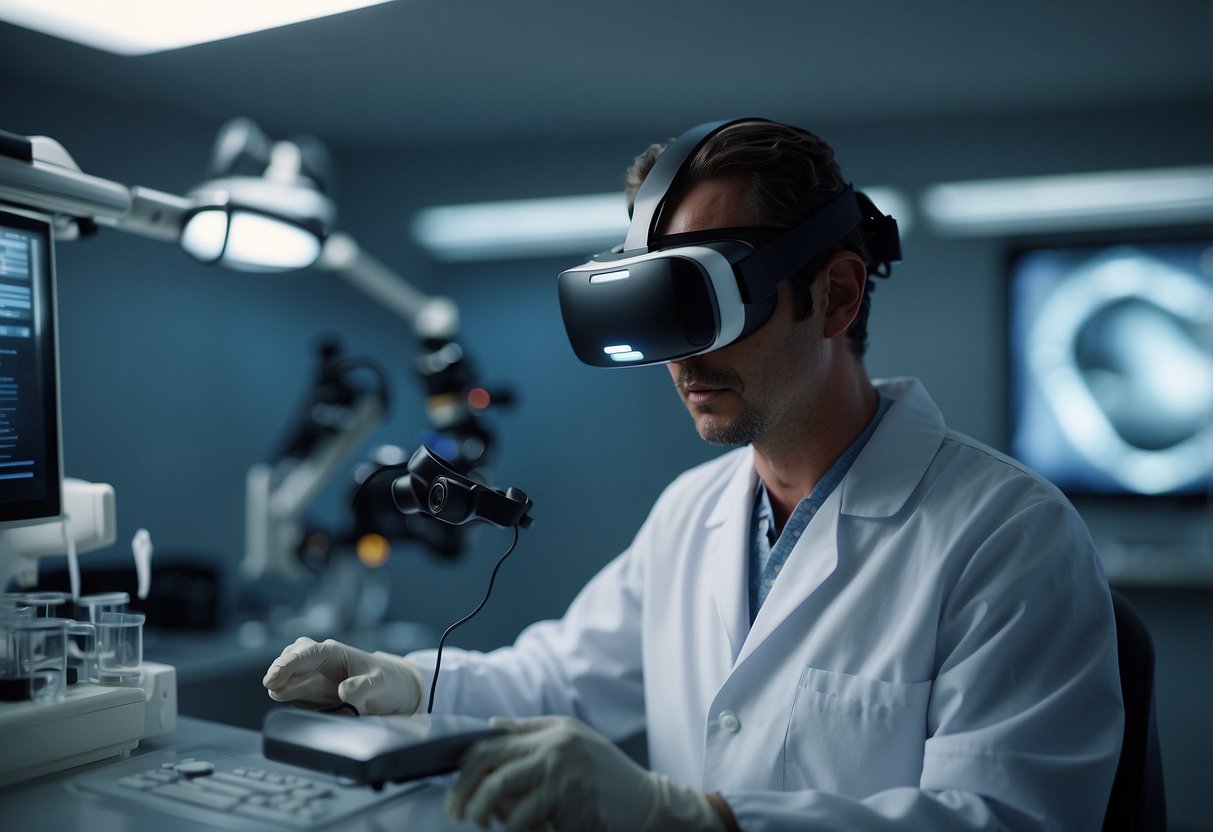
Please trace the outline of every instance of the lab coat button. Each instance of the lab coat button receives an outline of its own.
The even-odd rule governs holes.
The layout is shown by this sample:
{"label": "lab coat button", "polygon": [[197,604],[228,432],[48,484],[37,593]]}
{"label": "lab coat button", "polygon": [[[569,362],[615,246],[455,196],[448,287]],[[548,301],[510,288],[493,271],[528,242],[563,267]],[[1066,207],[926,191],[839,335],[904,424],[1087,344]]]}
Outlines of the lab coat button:
{"label": "lab coat button", "polygon": [[737,733],[741,726],[740,721],[734,712],[727,710],[721,712],[718,720],[721,727],[729,733]]}

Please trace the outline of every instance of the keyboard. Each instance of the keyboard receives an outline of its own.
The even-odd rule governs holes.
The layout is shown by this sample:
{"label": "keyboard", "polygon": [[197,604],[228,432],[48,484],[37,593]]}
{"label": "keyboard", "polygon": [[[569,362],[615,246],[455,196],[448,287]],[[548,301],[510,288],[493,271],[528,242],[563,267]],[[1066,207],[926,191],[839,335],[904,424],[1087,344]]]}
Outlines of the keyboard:
{"label": "keyboard", "polygon": [[173,750],[143,754],[74,779],[80,789],[184,817],[230,828],[264,828],[267,823],[291,829],[309,830],[330,826],[422,787],[422,783],[390,784],[378,790],[344,778],[337,778],[267,760],[258,754],[241,755],[201,749],[186,752]]}

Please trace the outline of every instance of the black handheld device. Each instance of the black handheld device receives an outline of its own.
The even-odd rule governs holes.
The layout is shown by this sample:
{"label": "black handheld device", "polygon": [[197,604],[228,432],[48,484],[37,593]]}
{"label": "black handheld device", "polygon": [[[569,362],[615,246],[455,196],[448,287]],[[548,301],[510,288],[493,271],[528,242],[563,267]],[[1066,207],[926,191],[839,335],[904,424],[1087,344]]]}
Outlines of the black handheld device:
{"label": "black handheld device", "polygon": [[397,783],[450,772],[457,768],[460,757],[471,743],[503,733],[502,729],[492,727],[487,720],[465,716],[447,715],[367,716],[354,719],[333,714],[296,709],[280,709],[269,712],[263,723],[263,753],[268,759],[351,780],[380,789],[387,783]]}

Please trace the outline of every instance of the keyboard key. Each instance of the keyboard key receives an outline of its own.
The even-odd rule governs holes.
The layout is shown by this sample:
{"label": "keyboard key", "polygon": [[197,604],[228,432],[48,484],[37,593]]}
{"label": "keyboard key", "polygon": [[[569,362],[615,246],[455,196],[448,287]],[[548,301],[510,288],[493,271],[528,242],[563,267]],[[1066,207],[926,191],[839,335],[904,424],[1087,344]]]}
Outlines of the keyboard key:
{"label": "keyboard key", "polygon": [[163,770],[153,770],[144,773],[143,777],[163,783],[175,783],[179,778],[173,771]]}
{"label": "keyboard key", "polygon": [[247,778],[240,777],[226,772],[216,772],[211,778],[227,783],[252,789],[258,793],[269,795],[285,794],[290,792],[291,787],[267,783],[251,777]]}
{"label": "keyboard key", "polygon": [[190,780],[191,784],[205,790],[227,795],[231,797],[242,798],[247,798],[255,795],[253,789],[231,784],[223,781],[218,781],[211,777],[200,777]]}
{"label": "keyboard key", "polygon": [[176,784],[165,784],[153,789],[150,793],[192,803],[196,805],[222,810],[230,810],[239,803],[238,799],[223,795],[217,794],[193,787]]}
{"label": "keyboard key", "polygon": [[279,823],[293,824],[297,822],[296,817],[292,814],[275,808],[255,805],[247,803],[242,803],[234,808],[233,814],[251,818]]}

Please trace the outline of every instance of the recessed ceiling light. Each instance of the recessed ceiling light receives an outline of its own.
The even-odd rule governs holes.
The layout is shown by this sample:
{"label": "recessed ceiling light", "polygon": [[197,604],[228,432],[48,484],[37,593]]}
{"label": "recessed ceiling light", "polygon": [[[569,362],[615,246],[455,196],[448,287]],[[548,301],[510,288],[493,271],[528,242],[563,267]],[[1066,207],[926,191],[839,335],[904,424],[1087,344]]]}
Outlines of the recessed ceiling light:
{"label": "recessed ceiling light", "polygon": [[[441,261],[473,261],[550,256],[601,251],[621,242],[626,234],[629,222],[625,197],[622,191],[590,195],[437,206],[422,209],[412,220],[412,235],[430,255]],[[911,223],[909,202],[902,194],[890,188],[863,188],[879,209],[896,217],[903,235]]]}
{"label": "recessed ceiling light", "polygon": [[944,235],[989,236],[1206,222],[1213,218],[1213,166],[1191,167],[1133,170],[948,183],[932,186],[923,195],[923,209],[933,228]]}
{"label": "recessed ceiling light", "polygon": [[628,219],[625,195],[621,191],[612,193],[431,207],[419,212],[413,219],[412,230],[415,239],[435,258],[448,261],[469,261],[542,256],[579,252],[592,253],[619,242],[627,231]]}
{"label": "recessed ceiling light", "polygon": [[0,20],[118,54],[139,55],[224,39],[380,4],[389,0],[207,0],[203,2],[175,2],[171,0],[0,0]]}

